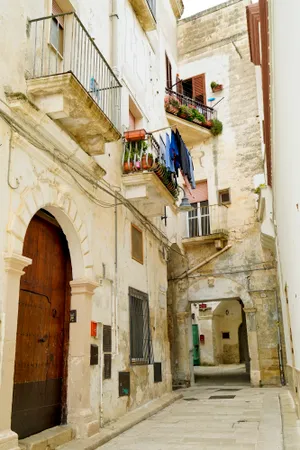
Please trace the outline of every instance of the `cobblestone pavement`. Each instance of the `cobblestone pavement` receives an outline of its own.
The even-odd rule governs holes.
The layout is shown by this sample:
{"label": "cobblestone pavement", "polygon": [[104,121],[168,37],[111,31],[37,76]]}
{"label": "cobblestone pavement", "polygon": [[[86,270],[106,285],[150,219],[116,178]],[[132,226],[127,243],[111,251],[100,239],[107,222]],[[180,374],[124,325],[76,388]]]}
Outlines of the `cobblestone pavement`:
{"label": "cobblestone pavement", "polygon": [[[99,448],[98,450],[199,450],[213,449],[232,450],[236,449],[267,450],[300,449],[300,423],[293,412],[287,389],[275,388],[252,388],[248,386],[202,386],[198,385],[183,391],[184,398],[173,404],[154,416],[141,423]],[[283,403],[285,416],[283,422],[281,418],[281,410],[280,403]],[[288,439],[285,446],[283,440],[283,435]],[[284,434],[282,425],[287,426]]]}

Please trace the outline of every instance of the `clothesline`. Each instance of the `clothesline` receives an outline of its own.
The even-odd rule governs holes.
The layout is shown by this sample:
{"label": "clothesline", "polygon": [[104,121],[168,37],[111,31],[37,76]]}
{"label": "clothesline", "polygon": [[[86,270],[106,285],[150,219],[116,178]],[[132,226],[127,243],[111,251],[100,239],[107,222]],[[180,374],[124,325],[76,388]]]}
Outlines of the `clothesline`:
{"label": "clothesline", "polygon": [[149,134],[151,134],[155,133],[168,129],[176,128],[178,126],[176,125],[172,125],[170,126],[165,127],[149,132]]}

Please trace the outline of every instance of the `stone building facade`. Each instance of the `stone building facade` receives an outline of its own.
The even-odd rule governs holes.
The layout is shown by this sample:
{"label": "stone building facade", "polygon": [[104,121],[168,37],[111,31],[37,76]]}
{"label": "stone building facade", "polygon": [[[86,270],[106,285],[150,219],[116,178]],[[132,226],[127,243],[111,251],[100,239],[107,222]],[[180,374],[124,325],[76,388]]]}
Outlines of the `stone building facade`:
{"label": "stone building facade", "polygon": [[[167,276],[166,249],[170,246],[161,217],[166,206],[176,213],[175,200],[154,174],[123,175],[123,132],[130,128],[130,119],[134,118],[134,128],[145,128],[149,132],[168,125],[164,109],[165,51],[175,65],[177,53],[176,43],[177,21],[183,9],[182,1],[157,1],[157,9],[152,11],[147,1],[96,1],[64,0],[37,2],[29,0],[14,2],[2,12],[0,33],[3,50],[1,58],[0,85],[1,220],[0,263],[1,296],[0,309],[0,449],[18,449],[18,437],[25,437],[50,426],[40,424],[36,430],[36,417],[26,422],[21,432],[23,410],[31,406],[18,404],[18,390],[34,389],[24,397],[33,400],[39,397],[39,390],[56,364],[56,354],[63,355],[63,376],[55,379],[53,385],[63,384],[63,422],[71,426],[78,439],[93,435],[106,423],[170,391],[172,387],[167,324]],[[58,307],[49,306],[58,284],[52,285],[48,274],[63,282],[56,262],[62,253],[65,259],[61,267],[72,266],[67,275],[64,320],[64,348],[59,354],[59,344],[50,340],[46,322],[33,312],[45,308],[48,323],[55,328],[60,315]],[[143,309],[143,330],[135,329],[131,306]],[[37,353],[50,344],[48,361],[41,360]],[[160,370],[155,380],[153,363],[158,363]],[[51,295],[40,289],[50,283]],[[27,371],[26,379],[17,371],[18,367]],[[129,341],[134,331],[138,343]],[[140,199],[139,188],[148,191]]]}
{"label": "stone building facade", "polygon": [[[300,190],[298,172],[300,161],[298,152],[294,150],[299,139],[297,131],[296,116],[297,93],[291,97],[288,81],[291,73],[296,77],[299,70],[299,64],[294,59],[294,49],[290,44],[290,37],[294,36],[293,41],[298,42],[297,37],[298,30],[296,17],[299,13],[299,4],[293,1],[289,6],[289,10],[280,2],[262,0],[253,2],[247,7],[249,40],[251,52],[251,60],[255,67],[257,82],[257,94],[261,124],[265,137],[261,142],[264,165],[263,183],[259,193],[259,214],[261,229],[261,240],[264,247],[272,248],[276,255],[278,278],[278,296],[282,310],[282,325],[285,337],[284,344],[286,350],[285,379],[295,400],[298,414],[300,416],[300,331],[298,318],[300,314],[299,303],[299,278],[298,274],[299,258],[299,194]],[[289,130],[281,125],[279,105],[284,103],[292,118]],[[287,27],[289,31],[289,38],[285,35]]]}
{"label": "stone building facade", "polygon": [[[223,131],[221,135],[193,145],[191,152],[195,168],[196,182],[205,182],[207,190],[205,206],[198,209],[198,229],[193,225],[194,217],[182,217],[183,240],[176,242],[182,250],[182,257],[174,253],[169,262],[169,312],[173,375],[175,384],[190,384],[193,380],[191,351],[192,347],[189,332],[191,328],[191,303],[238,299],[243,303],[247,326],[251,381],[253,385],[280,384],[280,373],[278,347],[278,313],[275,253],[262,247],[260,239],[260,228],[257,216],[257,195],[252,191],[257,187],[263,171],[263,162],[261,150],[259,114],[256,93],[256,80],[254,67],[249,60],[249,48],[245,7],[247,2],[240,0],[232,0],[179,22],[178,31],[179,74],[183,80],[205,73],[206,87],[206,97],[217,111],[218,117],[223,123]],[[210,85],[213,80],[224,88],[217,92],[212,92]]]}

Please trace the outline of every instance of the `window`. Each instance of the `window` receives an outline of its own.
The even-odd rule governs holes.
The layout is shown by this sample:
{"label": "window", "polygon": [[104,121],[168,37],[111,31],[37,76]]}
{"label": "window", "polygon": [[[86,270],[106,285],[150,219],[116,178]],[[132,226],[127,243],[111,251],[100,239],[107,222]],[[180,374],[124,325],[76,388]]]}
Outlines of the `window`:
{"label": "window", "polygon": [[112,335],[111,326],[107,325],[103,325],[103,348],[104,358],[103,375],[104,379],[110,379],[111,377],[111,372],[112,350]]}
{"label": "window", "polygon": [[205,78],[205,74],[201,74],[193,77],[189,79],[184,80],[181,82],[183,95],[184,95],[191,98],[196,101],[205,105],[206,103],[206,91]]}
{"label": "window", "polygon": [[205,236],[210,234],[210,211],[208,199],[208,190],[207,181],[196,182],[196,189],[192,191],[192,196],[187,190],[186,193],[187,197],[194,208],[194,210],[188,213],[188,229],[189,237]]}
{"label": "window", "polygon": [[230,333],[228,332],[222,332],[222,339],[230,339]]}
{"label": "window", "polygon": [[169,59],[167,55],[168,54],[165,54],[166,64],[166,86],[168,89],[172,89],[172,67]]}
{"label": "window", "polygon": [[229,189],[219,190],[219,204],[230,204],[231,202],[230,194],[230,190]]}
{"label": "window", "polygon": [[132,259],[133,259],[141,264],[143,264],[143,234],[141,230],[139,228],[132,224],[131,227],[131,245]]}
{"label": "window", "polygon": [[[50,42],[55,49],[57,50],[60,55],[63,55],[64,27],[64,16],[58,16],[52,18],[50,34]],[[52,0],[52,15],[55,16],[59,14],[63,14],[63,12],[56,2],[55,0]]]}
{"label": "window", "polygon": [[130,361],[134,364],[153,364],[153,360],[152,343],[150,326],[149,307],[149,299],[147,294],[132,288],[129,288],[129,299],[130,321]]}

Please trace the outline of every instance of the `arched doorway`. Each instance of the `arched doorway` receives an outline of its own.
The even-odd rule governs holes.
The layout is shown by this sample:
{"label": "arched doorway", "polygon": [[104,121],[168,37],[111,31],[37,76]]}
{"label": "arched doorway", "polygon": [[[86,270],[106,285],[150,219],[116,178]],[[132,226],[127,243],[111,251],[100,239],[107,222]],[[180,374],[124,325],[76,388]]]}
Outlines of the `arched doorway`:
{"label": "arched doorway", "polygon": [[67,366],[69,335],[70,296],[70,282],[72,278],[71,262],[66,238],[56,219],[48,211],[41,210],[31,219],[24,239],[23,255],[32,259],[32,265],[27,267],[21,280],[18,313],[17,333],[12,414],[12,430],[18,434],[19,438],[23,438],[62,423],[66,421]]}

